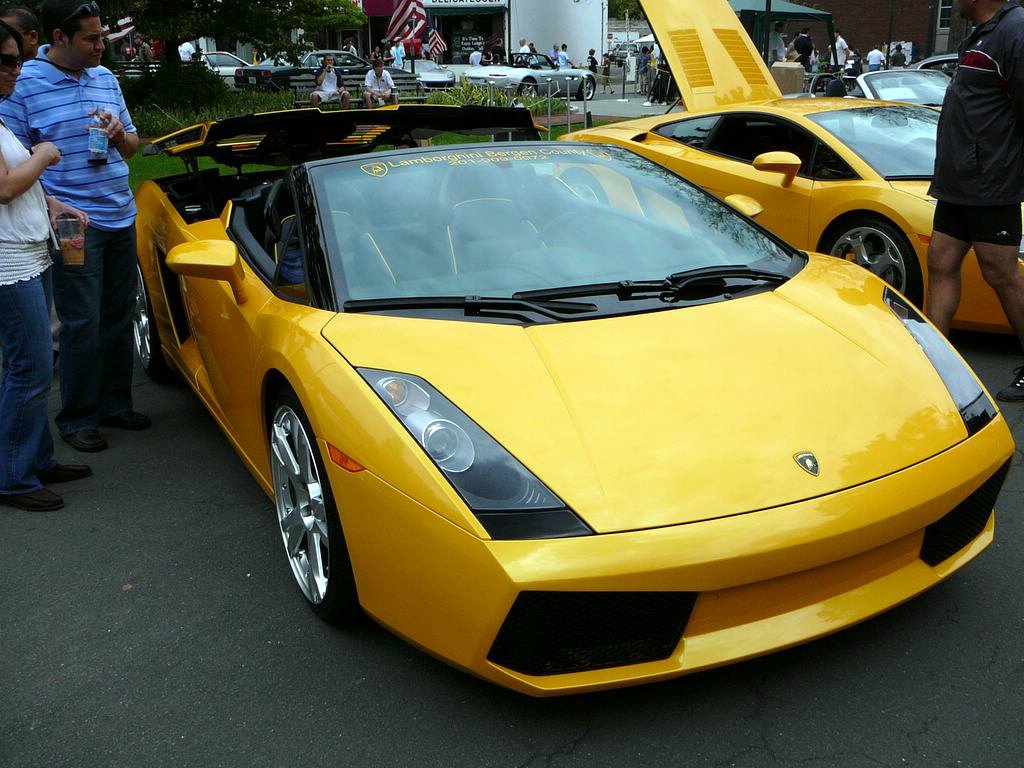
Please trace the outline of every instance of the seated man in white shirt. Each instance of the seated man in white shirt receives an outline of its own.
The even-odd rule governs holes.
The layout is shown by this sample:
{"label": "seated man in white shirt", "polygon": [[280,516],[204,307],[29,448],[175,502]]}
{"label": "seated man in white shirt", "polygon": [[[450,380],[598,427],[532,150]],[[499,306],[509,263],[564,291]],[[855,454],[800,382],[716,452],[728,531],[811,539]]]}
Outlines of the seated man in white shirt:
{"label": "seated man in white shirt", "polygon": [[339,78],[335,66],[335,57],[331,54],[325,54],[321,67],[315,78],[316,88],[311,95],[311,105],[318,108],[321,103],[327,103],[339,101],[345,109],[349,109],[350,95]]}
{"label": "seated man in white shirt", "polygon": [[397,103],[394,83],[389,72],[385,71],[382,60],[374,60],[372,69],[368,71],[364,82],[363,101],[366,108],[385,103]]}

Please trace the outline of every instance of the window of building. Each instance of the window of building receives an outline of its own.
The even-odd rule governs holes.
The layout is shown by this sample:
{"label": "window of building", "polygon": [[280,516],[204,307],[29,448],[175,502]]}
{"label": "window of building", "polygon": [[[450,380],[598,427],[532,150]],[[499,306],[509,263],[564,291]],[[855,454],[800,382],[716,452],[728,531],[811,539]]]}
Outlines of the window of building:
{"label": "window of building", "polygon": [[939,5],[939,13],[938,26],[940,30],[948,30],[950,27],[951,15],[952,17],[953,0],[940,0]]}

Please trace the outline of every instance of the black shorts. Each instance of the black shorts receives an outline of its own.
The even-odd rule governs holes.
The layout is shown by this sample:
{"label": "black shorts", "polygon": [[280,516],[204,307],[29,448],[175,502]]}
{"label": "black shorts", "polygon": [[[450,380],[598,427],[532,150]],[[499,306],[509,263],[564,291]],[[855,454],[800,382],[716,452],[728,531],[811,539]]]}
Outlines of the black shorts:
{"label": "black shorts", "polygon": [[1004,206],[968,206],[938,201],[934,217],[933,229],[963,242],[970,243],[984,243],[1019,247],[1022,237],[1022,214],[1020,204]]}

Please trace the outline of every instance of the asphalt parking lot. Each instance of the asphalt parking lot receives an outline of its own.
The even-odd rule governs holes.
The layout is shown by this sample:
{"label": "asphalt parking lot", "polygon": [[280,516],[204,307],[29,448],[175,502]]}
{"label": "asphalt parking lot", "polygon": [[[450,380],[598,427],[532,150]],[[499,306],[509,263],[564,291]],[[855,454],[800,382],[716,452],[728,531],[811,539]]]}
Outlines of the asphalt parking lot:
{"label": "asphalt parking lot", "polygon": [[[573,698],[536,700],[494,687],[444,665],[369,622],[347,631],[325,626],[304,606],[283,556],[272,508],[199,401],[187,388],[154,385],[138,373],[135,406],[153,416],[155,428],[143,433],[108,432],[111,449],[91,457],[96,476],[64,487],[67,509],[41,515],[0,508],[0,767],[213,766],[667,766],[1006,767],[1024,763],[1024,599],[1019,584],[1024,565],[1024,479],[1019,455],[1000,500],[995,544],[948,583],[880,617],[837,635],[772,656],[661,684]],[[954,341],[993,391],[1005,385],[1021,356],[1010,337],[958,335]],[[1024,405],[1004,409],[1019,444],[1024,438]],[[81,459],[62,443],[57,450],[63,460]]]}

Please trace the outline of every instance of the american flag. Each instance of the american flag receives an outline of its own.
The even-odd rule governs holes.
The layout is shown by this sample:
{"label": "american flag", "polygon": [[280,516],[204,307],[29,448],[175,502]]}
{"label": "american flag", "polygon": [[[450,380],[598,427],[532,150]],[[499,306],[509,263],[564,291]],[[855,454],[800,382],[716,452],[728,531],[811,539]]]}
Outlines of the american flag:
{"label": "american flag", "polygon": [[389,40],[402,40],[419,37],[427,23],[426,16],[422,0],[396,0],[393,14],[384,37]]}
{"label": "american flag", "polygon": [[431,26],[429,32],[428,43],[430,50],[432,56],[437,56],[447,51],[448,47],[442,36],[436,27]]}

